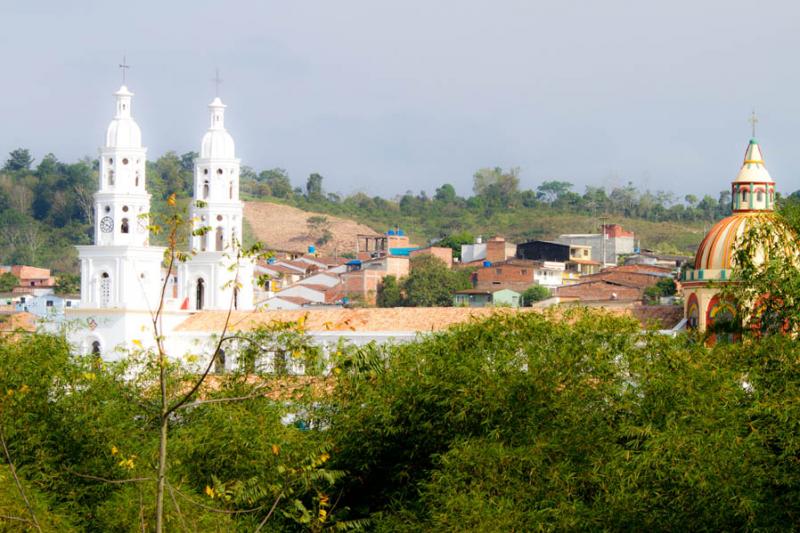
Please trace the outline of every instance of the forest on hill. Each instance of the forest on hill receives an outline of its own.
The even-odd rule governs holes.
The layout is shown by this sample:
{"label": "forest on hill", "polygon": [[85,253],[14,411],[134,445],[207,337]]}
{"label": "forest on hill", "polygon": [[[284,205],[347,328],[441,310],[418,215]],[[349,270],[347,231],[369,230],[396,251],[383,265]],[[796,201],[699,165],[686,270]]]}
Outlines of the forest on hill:
{"label": "forest on hill", "polygon": [[[455,247],[477,236],[500,234],[513,241],[537,238],[552,238],[560,233],[596,231],[603,218],[635,231],[645,247],[673,253],[691,253],[710,224],[729,213],[730,193],[722,190],[717,198],[688,195],[679,199],[673,193],[640,191],[632,183],[608,191],[601,187],[587,187],[583,193],[574,192],[572,184],[564,181],[545,180],[534,190],[520,190],[519,169],[484,168],[475,172],[472,197],[460,197],[450,183],[441,184],[433,193],[411,191],[393,198],[372,197],[360,192],[344,195],[325,191],[323,175],[312,173],[302,186],[292,182],[287,172],[278,168],[259,171],[243,166],[240,187],[244,200],[280,202],[306,210],[352,219],[380,231],[400,226],[419,244],[440,239]],[[88,157],[72,163],[61,162],[54,154],[47,154],[37,163],[28,150],[20,148],[11,152],[0,170],[0,264],[19,263],[49,267],[58,272],[77,272],[77,254],[73,245],[91,243],[93,194],[97,187],[97,160]],[[168,152],[156,160],[147,162],[147,187],[153,198],[153,211],[163,211],[166,198],[174,192],[180,202],[188,203],[191,193],[194,152],[182,154]],[[319,239],[326,239],[325,228],[321,226]]]}

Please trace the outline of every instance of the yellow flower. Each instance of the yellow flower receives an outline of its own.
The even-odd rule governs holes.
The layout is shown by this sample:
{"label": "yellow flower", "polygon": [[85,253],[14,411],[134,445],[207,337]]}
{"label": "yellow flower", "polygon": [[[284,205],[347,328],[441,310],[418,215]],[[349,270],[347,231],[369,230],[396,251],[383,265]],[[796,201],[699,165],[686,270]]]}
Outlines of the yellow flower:
{"label": "yellow flower", "polygon": [[279,454],[280,450],[280,446],[275,444],[273,444],[271,448],[272,448],[272,453],[277,456]]}
{"label": "yellow flower", "polygon": [[28,392],[29,391],[29,387],[25,384],[24,384],[20,387],[19,392],[23,394]]}
{"label": "yellow flower", "polygon": [[330,457],[331,456],[327,453],[323,453],[320,457],[320,461],[323,463],[327,461]]}
{"label": "yellow flower", "polygon": [[176,204],[176,194],[174,193],[168,197],[167,202],[169,206],[175,206]]}
{"label": "yellow flower", "polygon": [[117,447],[114,445],[111,446],[111,451],[112,455],[115,455],[120,452],[119,451]]}
{"label": "yellow flower", "polygon": [[142,346],[141,340],[135,339],[131,342],[136,346],[141,348]]}
{"label": "yellow flower", "polygon": [[320,509],[319,512],[319,520],[320,522],[324,522],[327,516],[327,511],[324,509]]}
{"label": "yellow flower", "polygon": [[211,498],[213,498],[215,497],[215,493],[214,489],[207,485],[204,490],[207,495]]}

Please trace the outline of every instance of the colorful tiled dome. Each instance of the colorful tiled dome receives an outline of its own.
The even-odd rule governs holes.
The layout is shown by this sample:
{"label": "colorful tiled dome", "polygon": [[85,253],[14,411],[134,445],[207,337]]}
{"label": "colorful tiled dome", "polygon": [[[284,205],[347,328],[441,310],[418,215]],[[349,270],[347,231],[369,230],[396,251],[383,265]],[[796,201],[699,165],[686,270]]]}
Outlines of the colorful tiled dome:
{"label": "colorful tiled dome", "polygon": [[694,270],[726,270],[731,269],[735,262],[734,253],[734,247],[737,241],[753,223],[765,224],[774,224],[777,231],[784,231],[783,226],[775,224],[775,220],[773,212],[747,212],[734,214],[720,221],[713,226],[701,243],[695,257]]}

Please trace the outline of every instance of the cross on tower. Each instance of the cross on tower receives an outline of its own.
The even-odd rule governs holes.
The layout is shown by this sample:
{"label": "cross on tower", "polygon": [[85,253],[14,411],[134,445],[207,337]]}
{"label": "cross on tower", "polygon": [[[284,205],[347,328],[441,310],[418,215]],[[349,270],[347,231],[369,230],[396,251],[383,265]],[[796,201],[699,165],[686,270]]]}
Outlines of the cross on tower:
{"label": "cross on tower", "polygon": [[752,129],[752,138],[756,138],[756,125],[759,121],[756,114],[755,110],[753,110],[751,114],[751,117],[747,120],[751,123]]}
{"label": "cross on tower", "polygon": [[211,79],[215,84],[215,96],[219,97],[219,92],[220,86],[223,81],[220,77],[219,71],[218,67],[215,72],[215,77]]}
{"label": "cross on tower", "polygon": [[121,64],[119,64],[119,68],[121,69],[122,73],[122,84],[125,85],[126,81],[126,70],[130,68],[130,67],[131,66],[126,63],[126,57],[127,56],[123,55],[123,60]]}

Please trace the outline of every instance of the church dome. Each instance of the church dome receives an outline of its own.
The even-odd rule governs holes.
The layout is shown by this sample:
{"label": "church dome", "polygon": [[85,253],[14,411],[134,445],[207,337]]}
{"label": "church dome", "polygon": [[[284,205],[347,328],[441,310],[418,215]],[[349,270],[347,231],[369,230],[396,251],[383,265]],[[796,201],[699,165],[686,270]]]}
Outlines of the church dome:
{"label": "church dome", "polygon": [[224,112],[225,106],[219,97],[216,97],[209,106],[211,117],[211,123],[209,129],[205,134],[201,143],[200,158],[205,159],[235,159],[235,144],[233,138],[226,130],[224,126]]}
{"label": "church dome", "polygon": [[108,126],[106,138],[106,146],[117,148],[141,148],[141,131],[137,123],[131,119],[126,120],[114,119]]}
{"label": "church dome", "polygon": [[[737,242],[753,224],[767,224],[772,225],[774,230],[779,233],[788,233],[784,226],[777,224],[773,212],[748,212],[734,214],[716,223],[711,229],[701,243],[695,257],[694,270],[728,270],[735,266],[734,248]],[[787,242],[792,242],[794,238],[790,233],[785,236]]]}
{"label": "church dome", "polygon": [[211,130],[206,133],[202,139],[200,155],[201,158],[206,158],[235,159],[235,147],[233,138],[226,130]]}

